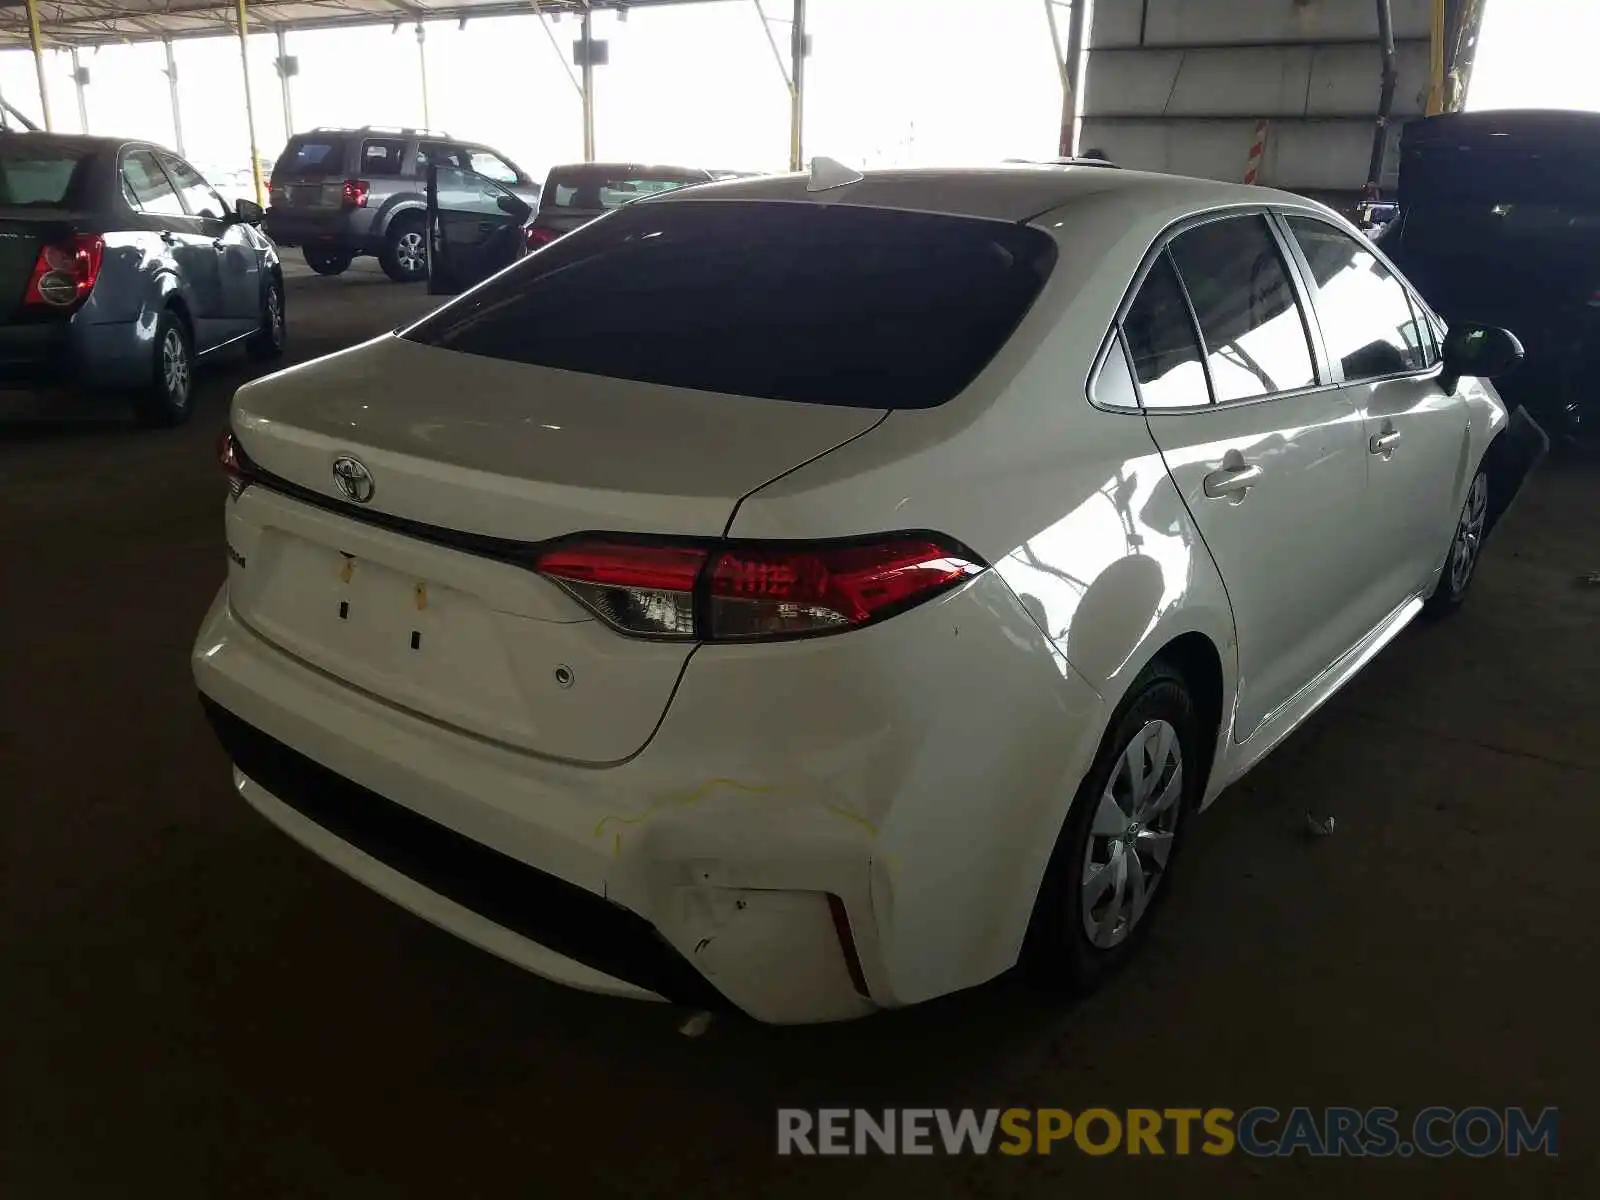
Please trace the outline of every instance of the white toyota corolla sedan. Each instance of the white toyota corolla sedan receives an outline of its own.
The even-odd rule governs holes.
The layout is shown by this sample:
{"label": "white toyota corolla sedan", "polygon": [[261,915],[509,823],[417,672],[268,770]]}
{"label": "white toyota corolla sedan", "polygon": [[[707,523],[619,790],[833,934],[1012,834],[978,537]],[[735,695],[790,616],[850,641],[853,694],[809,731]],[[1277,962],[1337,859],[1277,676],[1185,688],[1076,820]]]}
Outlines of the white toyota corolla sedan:
{"label": "white toyota corolla sedan", "polygon": [[1487,382],[1522,354],[1503,330],[1444,327],[1369,241],[1325,207],[1282,192],[1101,168],[1020,166],[962,171],[819,172],[712,184],[628,205],[529,257],[408,328],[241,388],[224,444],[228,578],[199,631],[192,668],[242,799],[312,851],[426,919],[548,978],[595,991],[735,1009],[772,1023],[844,1019],[972,987],[1022,962],[1059,986],[1090,988],[1133,952],[1164,898],[1190,818],[1276,746],[1421,612],[1457,606],[1472,580],[1485,534],[1517,486],[1507,447],[1517,426]]}

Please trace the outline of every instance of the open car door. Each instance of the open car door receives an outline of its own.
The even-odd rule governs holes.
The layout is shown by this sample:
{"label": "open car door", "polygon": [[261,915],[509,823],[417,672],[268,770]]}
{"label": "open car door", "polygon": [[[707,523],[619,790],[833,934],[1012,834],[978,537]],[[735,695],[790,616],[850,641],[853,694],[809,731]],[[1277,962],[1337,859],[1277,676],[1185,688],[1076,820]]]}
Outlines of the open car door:
{"label": "open car door", "polygon": [[464,291],[520,259],[526,252],[525,226],[534,212],[530,205],[508,188],[472,170],[436,164],[429,165],[426,195],[429,238],[429,294],[449,295]]}

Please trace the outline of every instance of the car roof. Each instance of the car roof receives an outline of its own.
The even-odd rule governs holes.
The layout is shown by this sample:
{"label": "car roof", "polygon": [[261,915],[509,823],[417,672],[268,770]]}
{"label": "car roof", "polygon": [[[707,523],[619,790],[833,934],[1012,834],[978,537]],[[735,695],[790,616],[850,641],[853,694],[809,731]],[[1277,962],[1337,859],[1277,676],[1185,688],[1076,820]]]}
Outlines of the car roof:
{"label": "car roof", "polygon": [[977,168],[908,168],[852,172],[853,180],[809,191],[810,175],[800,173],[713,182],[644,199],[638,203],[692,203],[719,200],[799,201],[887,208],[1024,222],[1081,199],[1113,197],[1129,208],[1129,218],[1185,206],[1201,209],[1232,204],[1290,202],[1302,208],[1309,204],[1303,197],[1270,189],[1173,175],[1092,166],[1017,163]]}
{"label": "car roof", "polygon": [[0,130],[0,139],[25,139],[28,143],[58,146],[90,151],[114,150],[124,145],[133,144],[148,145],[153,144],[137,139],[104,136],[20,130]]}

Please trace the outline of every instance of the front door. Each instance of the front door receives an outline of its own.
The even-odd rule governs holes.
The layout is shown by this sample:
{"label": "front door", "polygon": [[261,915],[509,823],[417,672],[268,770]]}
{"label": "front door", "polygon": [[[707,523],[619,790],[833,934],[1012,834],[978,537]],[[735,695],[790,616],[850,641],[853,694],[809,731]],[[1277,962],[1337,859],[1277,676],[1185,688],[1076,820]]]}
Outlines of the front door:
{"label": "front door", "polygon": [[1155,263],[1124,322],[1148,427],[1224,582],[1234,615],[1239,673],[1234,737],[1242,742],[1367,631],[1356,607],[1370,566],[1360,524],[1367,468],[1361,415],[1349,398],[1320,379],[1306,320],[1275,234],[1262,214],[1212,220],[1179,234]]}
{"label": "front door", "polygon": [[185,209],[199,224],[199,233],[208,241],[218,269],[217,283],[219,306],[217,335],[220,342],[249,334],[259,327],[262,319],[262,295],[260,257],[245,228],[222,198],[191,165],[172,156],[160,155],[162,164],[177,187]]}
{"label": "front door", "polygon": [[1458,516],[1469,412],[1461,395],[1448,395],[1439,384],[1439,352],[1432,331],[1403,284],[1364,243],[1323,220],[1292,215],[1285,220],[1314,282],[1315,306],[1332,366],[1343,378],[1345,396],[1362,412],[1369,464],[1366,527],[1374,554],[1377,590],[1370,601],[1376,620],[1428,586],[1447,549]]}
{"label": "front door", "polygon": [[453,294],[465,290],[522,258],[526,251],[524,227],[534,209],[506,187],[471,170],[434,163],[428,167],[427,204],[429,239],[429,291],[433,294]]}

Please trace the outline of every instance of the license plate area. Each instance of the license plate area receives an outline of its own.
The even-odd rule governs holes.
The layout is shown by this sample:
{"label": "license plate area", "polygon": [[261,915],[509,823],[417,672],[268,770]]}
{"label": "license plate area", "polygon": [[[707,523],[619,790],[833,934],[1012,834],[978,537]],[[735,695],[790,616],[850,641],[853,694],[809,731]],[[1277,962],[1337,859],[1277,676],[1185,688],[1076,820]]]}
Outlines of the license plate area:
{"label": "license plate area", "polygon": [[265,531],[240,599],[241,614],[266,637],[322,670],[370,692],[453,722],[508,731],[523,713],[524,700],[510,670],[500,627],[502,618],[477,597],[379,562],[274,530]]}

